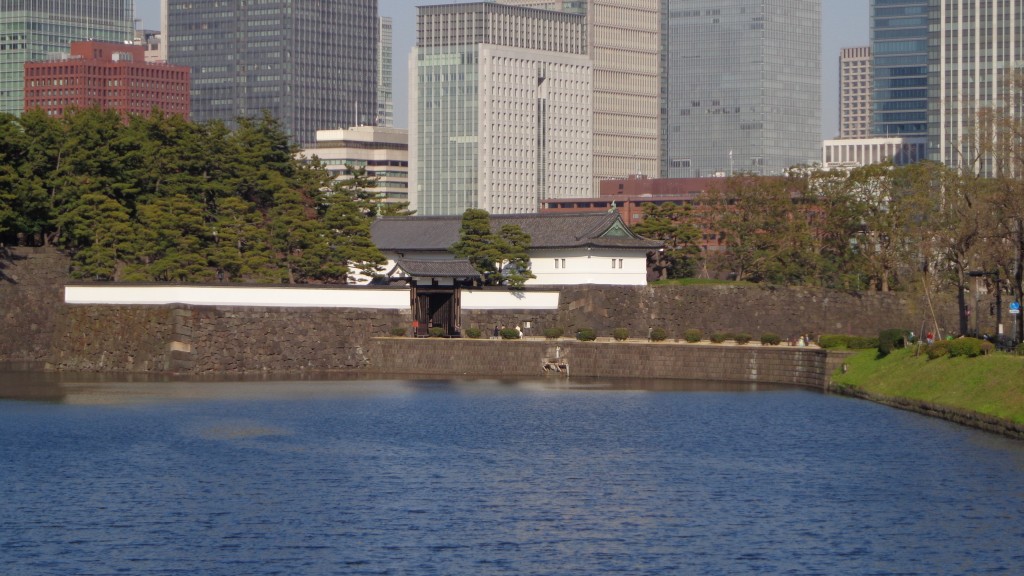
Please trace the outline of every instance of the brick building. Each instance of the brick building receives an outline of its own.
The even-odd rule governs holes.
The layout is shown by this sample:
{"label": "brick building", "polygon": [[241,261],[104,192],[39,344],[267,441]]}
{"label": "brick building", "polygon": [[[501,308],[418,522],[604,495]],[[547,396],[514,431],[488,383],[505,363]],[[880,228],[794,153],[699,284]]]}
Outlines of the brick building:
{"label": "brick building", "polygon": [[97,107],[116,111],[126,118],[130,115],[148,115],[155,107],[167,114],[180,115],[187,119],[190,113],[190,68],[183,66],[145,62],[145,46],[95,41],[71,42],[71,55],[58,60],[25,62],[25,110],[39,108],[54,116],[61,116],[66,109]]}
{"label": "brick building", "polygon": [[[697,178],[648,178],[644,176],[632,176],[625,179],[604,180],[600,182],[600,196],[596,198],[558,199],[549,199],[544,201],[541,212],[552,213],[597,212],[615,210],[620,214],[623,222],[630,226],[637,224],[643,219],[643,205],[647,203],[658,205],[666,203],[693,206],[696,214],[701,213],[701,196],[710,191],[720,191],[728,179],[719,177]],[[703,250],[715,250],[720,248],[720,235],[715,230],[703,229],[700,244]]]}

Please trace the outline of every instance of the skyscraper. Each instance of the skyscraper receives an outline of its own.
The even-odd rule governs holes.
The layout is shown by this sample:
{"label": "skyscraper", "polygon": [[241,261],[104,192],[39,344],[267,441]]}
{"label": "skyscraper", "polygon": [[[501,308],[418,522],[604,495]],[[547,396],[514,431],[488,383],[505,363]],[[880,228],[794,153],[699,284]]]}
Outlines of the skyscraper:
{"label": "skyscraper", "polygon": [[192,67],[192,118],[197,121],[220,120],[231,123],[238,117],[258,116],[265,110],[281,121],[296,143],[314,143],[316,130],[370,124],[377,114],[378,0],[281,0],[197,2],[193,0],[167,0],[168,61]]}
{"label": "skyscraper", "polygon": [[537,212],[544,197],[586,197],[592,194],[592,66],[587,54],[585,16],[574,14],[483,2],[468,4],[418,7],[419,40],[410,64],[410,157],[415,159],[410,185],[410,205],[420,215],[454,215],[478,207],[496,214]]}
{"label": "skyscraper", "polygon": [[1009,96],[1015,74],[1020,74],[1024,61],[1024,0],[929,0],[929,13],[932,32],[929,38],[929,96],[928,117],[929,159],[985,174],[991,174],[993,170],[990,159],[980,158],[979,139],[984,137],[985,127],[978,126],[978,116],[982,109],[996,105]]}
{"label": "skyscraper", "polygon": [[133,37],[134,17],[132,0],[0,0],[0,112],[19,114],[23,111],[24,95],[24,64],[29,61],[47,60],[52,54],[69,54],[71,41],[95,40],[121,42],[131,41]]}
{"label": "skyscraper", "polygon": [[661,0],[497,0],[502,3],[582,14],[587,15],[588,51],[594,65],[594,161],[595,193],[598,180],[616,179],[635,174],[657,176],[660,169],[661,91],[660,53],[661,43]]}
{"label": "skyscraper", "polygon": [[764,174],[779,174],[794,165],[816,162],[820,155],[820,40],[821,8],[819,0],[666,0],[664,48],[663,176],[672,178],[709,176],[742,171]]}
{"label": "skyscraper", "polygon": [[840,139],[867,138],[872,134],[872,60],[870,47],[842,48],[840,56],[839,86],[840,100]]}
{"label": "skyscraper", "polygon": [[378,60],[377,101],[377,112],[375,125],[389,127],[393,125],[394,106],[393,101],[393,21],[391,17],[379,17]]}
{"label": "skyscraper", "polygon": [[872,0],[870,21],[873,61],[874,89],[873,100],[873,131],[876,136],[924,136],[927,132],[928,88],[928,0]]}

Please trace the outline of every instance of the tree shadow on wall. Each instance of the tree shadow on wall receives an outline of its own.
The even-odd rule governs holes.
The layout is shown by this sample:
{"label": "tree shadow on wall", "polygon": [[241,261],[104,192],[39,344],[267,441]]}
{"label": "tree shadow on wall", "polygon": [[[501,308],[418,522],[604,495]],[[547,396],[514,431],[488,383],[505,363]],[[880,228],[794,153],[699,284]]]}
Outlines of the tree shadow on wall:
{"label": "tree shadow on wall", "polygon": [[18,283],[5,272],[15,260],[22,260],[26,258],[25,256],[19,256],[12,253],[9,248],[0,245],[0,282],[5,282],[13,284]]}

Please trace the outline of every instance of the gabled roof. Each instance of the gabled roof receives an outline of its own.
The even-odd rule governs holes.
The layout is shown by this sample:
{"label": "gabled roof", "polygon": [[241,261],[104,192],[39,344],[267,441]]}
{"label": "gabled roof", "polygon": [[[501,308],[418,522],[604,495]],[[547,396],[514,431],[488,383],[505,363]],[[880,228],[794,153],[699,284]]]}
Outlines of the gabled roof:
{"label": "gabled roof", "polygon": [[394,267],[387,276],[393,276],[400,271],[411,277],[454,278],[464,278],[468,279],[477,278],[481,275],[468,260],[419,260],[399,259]]}
{"label": "gabled roof", "polygon": [[[663,247],[661,242],[640,238],[626,227],[617,212],[600,212],[602,213],[490,215],[491,229],[497,233],[503,225],[510,224],[518,225],[531,239],[531,249],[586,247],[630,248],[649,250]],[[371,226],[372,241],[380,250],[388,252],[419,251],[444,251],[459,240],[462,216],[411,216],[377,219]]]}

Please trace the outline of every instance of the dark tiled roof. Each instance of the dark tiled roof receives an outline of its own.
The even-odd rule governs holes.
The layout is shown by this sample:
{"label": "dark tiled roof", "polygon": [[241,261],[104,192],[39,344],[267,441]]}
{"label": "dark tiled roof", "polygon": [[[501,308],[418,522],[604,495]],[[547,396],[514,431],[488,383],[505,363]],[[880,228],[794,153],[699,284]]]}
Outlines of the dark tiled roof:
{"label": "dark tiled roof", "polygon": [[[610,212],[602,213],[491,215],[490,219],[492,230],[496,232],[505,224],[516,224],[531,237],[531,249],[579,247],[603,247],[653,249],[661,247],[662,243],[637,237],[630,232],[626,235],[601,237],[604,233],[621,223],[620,215]],[[460,238],[461,216],[412,217],[382,218],[375,221],[371,229],[373,242],[382,251],[445,251]]]}
{"label": "dark tiled roof", "polygon": [[480,276],[479,272],[466,260],[417,260],[399,259],[389,275],[393,275],[395,271],[400,270],[413,277],[456,278],[475,278]]}

